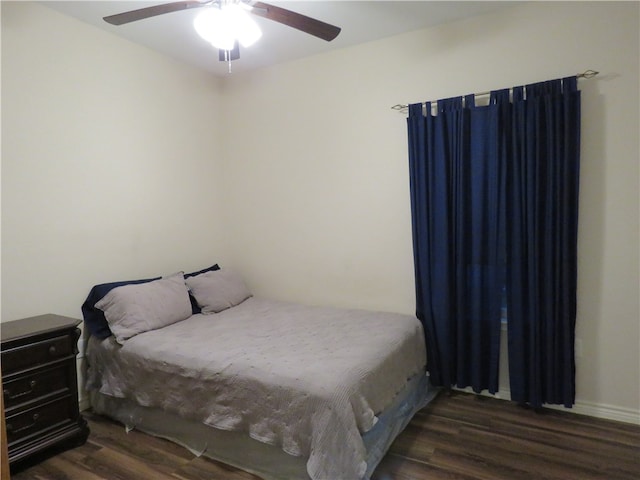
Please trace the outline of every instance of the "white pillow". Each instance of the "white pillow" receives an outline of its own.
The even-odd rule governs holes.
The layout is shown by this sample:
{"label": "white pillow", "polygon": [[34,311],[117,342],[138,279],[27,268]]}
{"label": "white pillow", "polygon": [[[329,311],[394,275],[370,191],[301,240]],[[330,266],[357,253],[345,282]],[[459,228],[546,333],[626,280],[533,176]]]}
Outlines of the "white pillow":
{"label": "white pillow", "polygon": [[241,277],[234,272],[226,269],[219,269],[221,270],[211,271],[185,279],[187,286],[204,314],[216,313],[237,305],[253,295],[247,288]]}
{"label": "white pillow", "polygon": [[183,272],[179,272],[170,276],[146,283],[125,285],[113,289],[99,301],[94,306],[103,311],[110,329],[117,341],[122,344],[126,340],[140,333],[161,328],[185,319],[191,316],[192,312],[187,288],[184,281]]}

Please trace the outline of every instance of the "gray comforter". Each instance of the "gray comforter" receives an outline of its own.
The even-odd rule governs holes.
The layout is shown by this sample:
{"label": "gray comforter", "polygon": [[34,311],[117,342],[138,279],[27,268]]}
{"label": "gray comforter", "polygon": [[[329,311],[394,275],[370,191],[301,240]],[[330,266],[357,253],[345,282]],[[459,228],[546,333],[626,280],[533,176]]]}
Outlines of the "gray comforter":
{"label": "gray comforter", "polygon": [[361,436],[375,424],[377,414],[387,407],[409,378],[424,371],[425,349],[422,327],[416,318],[407,315],[305,306],[255,298],[250,298],[237,306],[214,315],[195,315],[181,322],[136,336],[119,345],[110,337],[102,341],[92,338],[89,343],[89,388],[114,397],[130,399],[144,406],[155,407],[220,429],[242,431],[259,441],[278,446],[291,455],[308,457],[307,470],[313,480],[361,479],[366,472],[365,451]]}

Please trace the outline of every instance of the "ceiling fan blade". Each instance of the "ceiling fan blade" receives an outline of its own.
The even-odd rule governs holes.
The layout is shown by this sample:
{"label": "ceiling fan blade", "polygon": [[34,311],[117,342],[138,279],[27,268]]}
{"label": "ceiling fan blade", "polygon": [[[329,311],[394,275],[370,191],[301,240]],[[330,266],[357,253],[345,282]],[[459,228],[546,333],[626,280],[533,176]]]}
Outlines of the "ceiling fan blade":
{"label": "ceiling fan blade", "polygon": [[294,28],[327,41],[335,39],[342,29],[332,25],[304,15],[282,8],[261,2],[257,1],[250,4],[254,7],[251,13]]}
{"label": "ceiling fan blade", "polygon": [[106,22],[115,25],[121,25],[160,15],[188,9],[202,7],[212,2],[206,0],[205,2],[192,0],[190,1],[182,1],[159,5],[152,6],[126,12],[109,16],[103,17]]}

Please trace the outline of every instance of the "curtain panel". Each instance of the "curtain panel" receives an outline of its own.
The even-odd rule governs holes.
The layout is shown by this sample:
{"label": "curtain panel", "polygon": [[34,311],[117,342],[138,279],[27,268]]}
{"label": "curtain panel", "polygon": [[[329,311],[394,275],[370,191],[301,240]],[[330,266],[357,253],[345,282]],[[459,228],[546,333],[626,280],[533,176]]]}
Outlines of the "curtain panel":
{"label": "curtain panel", "polygon": [[508,317],[509,377],[512,400],[538,407],[545,403],[574,404],[575,391],[574,336],[576,307],[578,191],[580,127],[580,96],[575,77],[491,92],[489,105],[477,106],[473,95],[439,100],[435,112],[431,103],[409,105],[408,126],[410,178],[417,315],[425,327],[428,370],[434,385],[498,392],[501,308],[506,302]]}

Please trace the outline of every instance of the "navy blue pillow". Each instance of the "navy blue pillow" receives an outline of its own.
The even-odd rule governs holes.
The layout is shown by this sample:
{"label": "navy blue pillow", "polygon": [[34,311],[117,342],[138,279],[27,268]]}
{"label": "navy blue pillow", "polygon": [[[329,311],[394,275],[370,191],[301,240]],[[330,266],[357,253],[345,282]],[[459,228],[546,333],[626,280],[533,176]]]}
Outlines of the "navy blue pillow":
{"label": "navy blue pillow", "polygon": [[106,338],[112,335],[103,312],[99,309],[95,308],[95,304],[114,288],[130,284],[136,284],[145,283],[160,279],[160,276],[155,278],[115,282],[96,285],[92,288],[81,308],[85,324],[91,334],[100,339]]}
{"label": "navy blue pillow", "polygon": [[[196,276],[205,273],[209,271],[215,271],[221,268],[216,264],[208,268],[195,272],[184,274],[185,278]],[[192,314],[197,314],[201,313],[201,309],[198,305],[196,300],[189,291],[189,297],[191,302],[192,308]]]}

